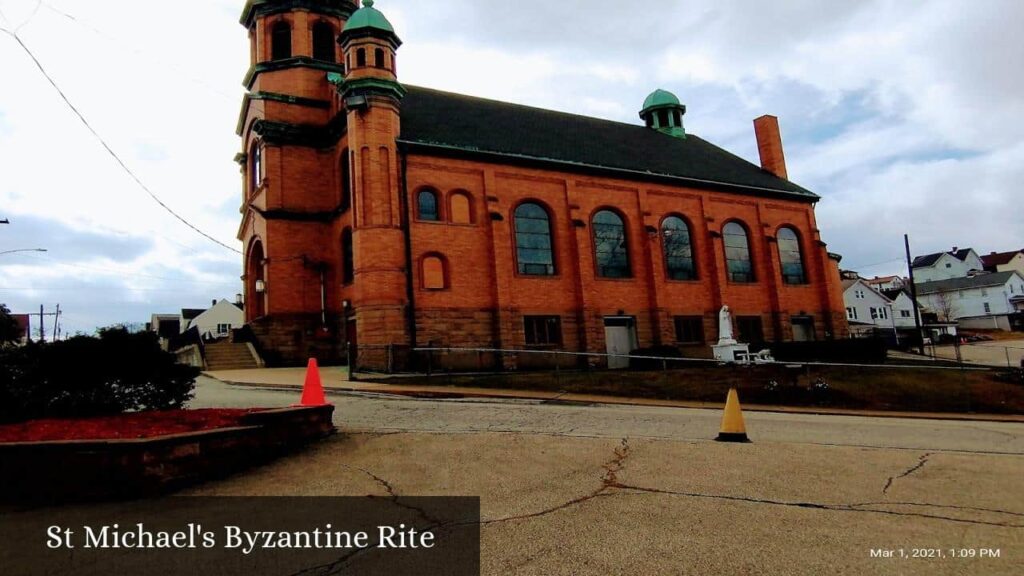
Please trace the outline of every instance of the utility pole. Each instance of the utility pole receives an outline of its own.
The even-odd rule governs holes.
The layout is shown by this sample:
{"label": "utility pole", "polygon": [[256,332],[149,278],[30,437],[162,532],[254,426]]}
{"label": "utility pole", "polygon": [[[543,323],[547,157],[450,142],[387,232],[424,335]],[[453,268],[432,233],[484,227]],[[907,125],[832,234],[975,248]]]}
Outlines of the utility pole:
{"label": "utility pole", "polygon": [[57,317],[60,313],[58,304],[58,311],[56,312],[44,313],[44,306],[41,303],[39,313],[39,338],[40,342],[45,342],[45,325],[44,316],[53,316]]}
{"label": "utility pole", "polygon": [[54,327],[52,333],[52,337],[55,342],[59,339],[59,318],[61,314],[60,306],[59,302],[56,306],[56,310],[54,316]]}
{"label": "utility pole", "polygon": [[907,266],[908,266],[912,302],[914,309],[914,315],[916,328],[919,334],[920,340],[919,352],[923,357],[925,353],[924,342],[924,332],[922,328],[922,323],[920,314],[920,310],[918,302],[917,292],[912,263],[909,239],[909,234],[904,235],[905,242]]}

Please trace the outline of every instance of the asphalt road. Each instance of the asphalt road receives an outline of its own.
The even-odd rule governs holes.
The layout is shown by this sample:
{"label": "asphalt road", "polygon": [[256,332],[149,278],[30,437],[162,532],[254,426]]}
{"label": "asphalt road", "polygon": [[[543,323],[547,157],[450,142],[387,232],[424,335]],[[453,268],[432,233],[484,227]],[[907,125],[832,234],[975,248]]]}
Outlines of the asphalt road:
{"label": "asphalt road", "polygon": [[[430,400],[369,394],[331,393],[330,400],[336,405],[335,424],[344,431],[434,432],[439,433],[502,432],[609,438],[652,438],[690,441],[714,439],[719,429],[721,413],[715,410],[689,409],[595,404],[584,406],[516,400]],[[748,434],[756,442],[811,444],[1012,454],[1024,455],[1024,423],[1013,423],[748,412],[744,413]],[[298,392],[234,387],[210,378],[200,377],[192,407],[267,407],[286,406],[298,401]]]}
{"label": "asphalt road", "polygon": [[[1024,424],[754,413],[745,413],[752,444],[713,443],[720,416],[716,411],[625,406],[574,406],[506,401],[441,401],[340,394],[331,396],[341,434],[258,469],[187,490],[186,495],[375,495],[405,509],[408,496],[480,495],[481,574],[591,575],[730,574],[937,574],[1018,575],[1024,570]],[[203,378],[194,406],[282,406],[296,401],[298,393],[234,388]]]}

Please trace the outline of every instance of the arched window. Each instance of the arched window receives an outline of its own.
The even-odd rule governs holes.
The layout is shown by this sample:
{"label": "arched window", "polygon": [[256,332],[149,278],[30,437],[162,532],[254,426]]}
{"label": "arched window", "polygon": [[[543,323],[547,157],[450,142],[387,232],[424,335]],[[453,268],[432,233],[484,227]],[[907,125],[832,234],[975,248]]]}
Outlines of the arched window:
{"label": "arched window", "polygon": [[349,156],[349,149],[345,148],[340,158],[341,188],[340,211],[343,213],[347,212],[351,206],[352,187],[351,172],[351,164]]}
{"label": "arched window", "polygon": [[366,66],[366,52],[364,48],[359,48],[356,52],[356,67],[362,67]]}
{"label": "arched window", "polygon": [[250,176],[250,194],[254,194],[262,182],[262,148],[259,143],[254,143],[252,148],[250,166],[251,173]]}
{"label": "arched window", "polygon": [[450,200],[450,219],[451,223],[468,224],[472,222],[471,199],[467,194],[460,192],[451,193]]}
{"label": "arched window", "polygon": [[514,226],[516,238],[516,256],[519,274],[528,275],[549,276],[555,274],[551,228],[548,212],[541,206],[535,203],[524,203],[516,208],[514,215]]}
{"label": "arched window", "polygon": [[733,282],[749,283],[755,281],[748,236],[745,228],[737,222],[729,222],[723,229],[723,237],[728,279]]}
{"label": "arched window", "polygon": [[807,284],[799,238],[795,230],[789,227],[784,227],[778,230],[777,239],[782,277],[785,284]]}
{"label": "arched window", "polygon": [[447,288],[445,265],[443,258],[437,255],[428,255],[423,258],[421,266],[423,288],[427,290],[442,290]]}
{"label": "arched window", "polygon": [[262,244],[257,238],[250,248],[248,264],[246,272],[247,276],[246,313],[249,320],[265,316],[265,304],[264,255]]}
{"label": "arched window", "polygon": [[354,279],[354,253],[352,232],[350,228],[345,228],[342,233],[341,240],[342,264],[342,284],[351,284]]}
{"label": "arched window", "polygon": [[335,62],[336,58],[335,41],[334,28],[327,22],[320,21],[314,24],[312,31],[313,41],[313,58],[322,61]]}
{"label": "arched window", "polygon": [[440,221],[440,216],[438,206],[438,200],[437,193],[432,190],[421,190],[417,196],[417,210],[419,220],[430,221]]}
{"label": "arched window", "polygon": [[271,60],[277,60],[290,58],[292,54],[291,43],[291,28],[289,22],[281,20],[274,24],[272,28],[271,38],[272,52]]}
{"label": "arched window", "polygon": [[380,48],[375,48],[375,59],[374,63],[375,67],[380,68],[385,68],[385,54],[384,50]]}
{"label": "arched window", "polygon": [[693,280],[697,278],[690,233],[689,228],[684,220],[677,216],[670,216],[663,221],[662,226],[663,247],[667,276],[671,280]]}
{"label": "arched window", "polygon": [[601,210],[594,215],[592,223],[592,229],[598,276],[608,278],[626,278],[631,277],[631,270],[624,222],[618,214],[609,210]]}

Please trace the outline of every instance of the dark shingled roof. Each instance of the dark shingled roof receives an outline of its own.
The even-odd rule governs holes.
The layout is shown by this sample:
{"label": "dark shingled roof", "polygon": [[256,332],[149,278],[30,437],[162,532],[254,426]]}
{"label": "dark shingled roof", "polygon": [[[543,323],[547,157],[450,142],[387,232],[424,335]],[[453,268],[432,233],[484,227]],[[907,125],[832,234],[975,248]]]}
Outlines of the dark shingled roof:
{"label": "dark shingled roof", "polygon": [[1012,271],[997,273],[981,274],[970,277],[962,277],[921,283],[917,285],[917,291],[919,295],[923,295],[935,293],[972,289],[1004,285],[1009,279],[1018,273]]}
{"label": "dark shingled roof", "polygon": [[955,257],[960,260],[964,261],[972,249],[968,248],[966,249],[960,249],[956,251],[942,252],[915,257],[912,263],[913,268],[927,267],[933,265],[944,254],[948,254]]}
{"label": "dark shingled roof", "polygon": [[779,177],[692,134],[683,139],[672,137],[645,127],[411,86],[406,86],[408,93],[402,101],[401,132],[400,141],[413,149],[427,147],[451,153],[499,155],[511,160],[553,163],[565,168],[588,168],[613,173],[628,179],[671,179],[683,184],[720,186],[752,195],[781,196],[813,202],[820,198],[814,193]]}
{"label": "dark shingled roof", "polygon": [[896,289],[881,290],[880,293],[890,300],[894,301],[903,293],[907,293],[908,297],[910,296],[909,292],[904,288],[900,288]]}
{"label": "dark shingled roof", "polygon": [[205,309],[182,309],[181,317],[186,321],[192,320],[197,317],[206,311]]}

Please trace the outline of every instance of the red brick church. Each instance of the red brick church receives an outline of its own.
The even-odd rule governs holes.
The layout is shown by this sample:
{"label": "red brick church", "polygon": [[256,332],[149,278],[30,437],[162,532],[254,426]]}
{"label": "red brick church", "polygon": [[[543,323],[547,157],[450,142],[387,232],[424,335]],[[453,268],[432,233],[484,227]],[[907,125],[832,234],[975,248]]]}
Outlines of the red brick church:
{"label": "red brick church", "polygon": [[818,196],[788,180],[777,119],[766,115],[753,122],[762,165],[756,166],[684,130],[685,108],[673,94],[658,89],[643,103],[638,124],[632,125],[400,84],[397,54],[402,41],[372,0],[359,8],[350,0],[249,0],[241,19],[249,33],[252,61],[238,129],[244,148],[238,158],[244,177],[240,238],[244,243],[245,317],[260,347],[272,362],[297,363],[311,355],[341,360],[351,340],[367,367],[384,367],[385,352],[428,346],[615,352],[656,345],[678,346],[689,356],[707,356],[718,337],[717,314],[724,303],[731,307],[741,342],[843,338],[847,330],[836,256],[827,251],[814,217]]}

